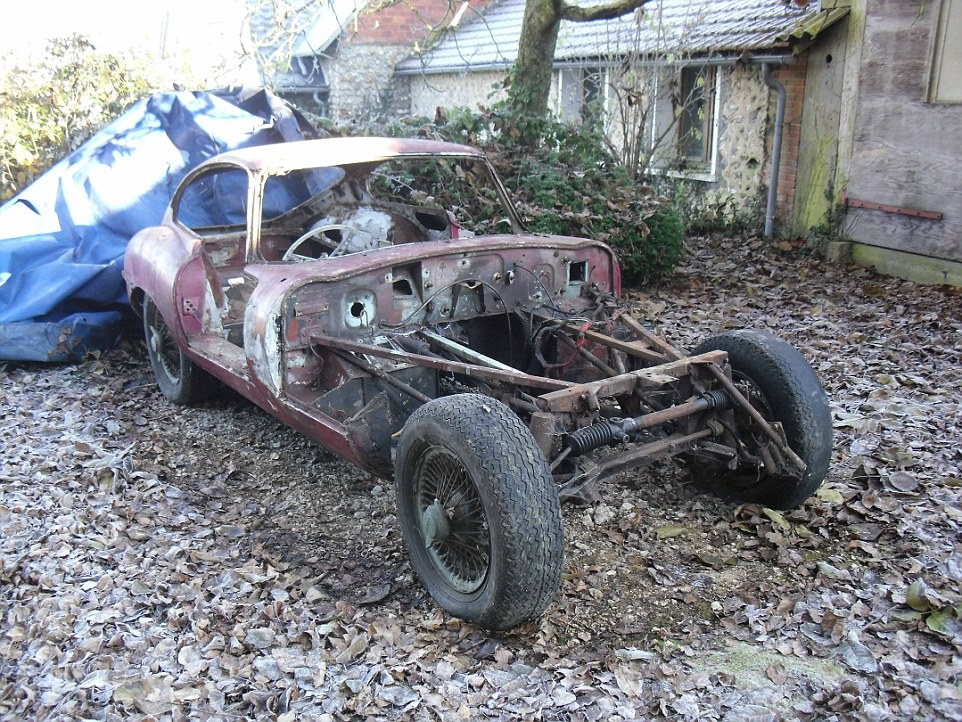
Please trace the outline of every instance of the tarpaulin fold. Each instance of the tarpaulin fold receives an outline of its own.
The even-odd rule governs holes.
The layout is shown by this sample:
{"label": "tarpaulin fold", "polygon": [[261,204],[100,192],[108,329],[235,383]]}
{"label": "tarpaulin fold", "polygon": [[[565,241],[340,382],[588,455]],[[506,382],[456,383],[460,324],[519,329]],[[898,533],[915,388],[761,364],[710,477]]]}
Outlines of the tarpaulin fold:
{"label": "tarpaulin fold", "polygon": [[104,350],[118,342],[128,310],[122,270],[124,249],[135,232],[160,221],[173,193],[185,174],[204,160],[228,149],[314,137],[316,131],[300,113],[264,89],[230,89],[221,91],[160,93],[142,100],[0,208],[0,360],[59,361],[81,360],[88,352]]}

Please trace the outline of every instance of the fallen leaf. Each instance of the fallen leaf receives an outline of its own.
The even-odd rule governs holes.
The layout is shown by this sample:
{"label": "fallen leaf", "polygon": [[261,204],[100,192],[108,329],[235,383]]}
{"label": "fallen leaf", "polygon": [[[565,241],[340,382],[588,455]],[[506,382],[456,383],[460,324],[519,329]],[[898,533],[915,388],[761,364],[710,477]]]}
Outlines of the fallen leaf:
{"label": "fallen leaf", "polygon": [[917,479],[913,474],[903,471],[893,471],[884,478],[886,486],[897,491],[908,493],[914,492],[918,489],[919,483]]}
{"label": "fallen leaf", "polygon": [[684,527],[676,526],[664,526],[655,528],[656,536],[661,539],[677,537],[686,533],[686,529]]}

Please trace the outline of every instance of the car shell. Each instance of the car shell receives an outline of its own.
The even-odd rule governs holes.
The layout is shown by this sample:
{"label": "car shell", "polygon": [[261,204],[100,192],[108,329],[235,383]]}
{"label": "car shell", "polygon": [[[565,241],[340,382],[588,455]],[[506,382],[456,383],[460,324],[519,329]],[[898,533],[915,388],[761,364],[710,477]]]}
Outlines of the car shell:
{"label": "car shell", "polygon": [[[534,265],[557,269],[559,276],[573,256],[585,260],[593,269],[590,281],[614,295],[620,293],[620,272],[614,255],[605,244],[587,239],[524,233],[504,187],[491,171],[516,233],[406,243],[311,263],[292,264],[263,261],[258,251],[261,240],[259,216],[265,179],[299,169],[364,165],[397,158],[426,157],[469,158],[488,165],[485,156],[474,147],[419,139],[341,138],[246,148],[226,153],[204,162],[184,178],[159,225],[142,230],[130,242],[125,257],[124,274],[132,304],[137,308],[147,297],[153,301],[185,354],[198,366],[294,428],[349,461],[378,474],[389,474],[390,452],[385,441],[373,442],[369,425],[353,424],[317,410],[300,395],[288,393],[299,384],[298,370],[315,327],[293,305],[353,304],[365,292],[375,300],[381,322],[396,323],[402,319],[390,296],[390,287],[383,274],[390,269],[420,266],[424,272],[442,275],[459,265],[500,264],[513,255],[530,259]],[[243,318],[243,348],[226,341],[217,325],[216,314],[220,293],[212,271],[210,242],[176,220],[185,189],[198,178],[218,169],[238,169],[249,177],[242,277],[254,285]],[[343,324],[324,332],[355,338],[362,336]],[[518,303],[530,294],[520,293]]]}

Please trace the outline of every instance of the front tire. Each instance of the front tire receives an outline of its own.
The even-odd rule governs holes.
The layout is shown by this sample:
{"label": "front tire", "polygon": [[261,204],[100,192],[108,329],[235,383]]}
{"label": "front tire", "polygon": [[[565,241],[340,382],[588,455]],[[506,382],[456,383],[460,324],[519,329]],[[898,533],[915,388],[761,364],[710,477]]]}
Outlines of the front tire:
{"label": "front tire", "polygon": [[181,405],[188,405],[202,399],[205,394],[205,387],[211,379],[187,357],[179,346],[156,305],[149,297],[145,297],[143,308],[144,331],[148,355],[159,389],[168,400]]}
{"label": "front tire", "polygon": [[[692,467],[693,480],[717,495],[761,504],[776,509],[790,509],[800,505],[818,488],[826,475],[833,448],[832,420],[826,395],[814,371],[797,349],[773,335],[747,329],[718,334],[706,340],[695,351],[695,355],[719,349],[727,352],[733,379],[767,420],[781,422],[790,448],[807,464],[801,479],[771,474],[752,465],[744,464],[732,471],[720,463],[700,461]],[[748,446],[763,438],[748,415],[736,406],[734,414],[739,433]]]}
{"label": "front tire", "polygon": [[500,401],[482,395],[462,394],[436,399],[422,406],[409,418],[401,434],[396,460],[398,518],[414,570],[437,603],[451,614],[492,630],[511,629],[540,615],[553,600],[560,586],[563,564],[563,529],[558,495],[546,463],[531,434],[518,417]]}

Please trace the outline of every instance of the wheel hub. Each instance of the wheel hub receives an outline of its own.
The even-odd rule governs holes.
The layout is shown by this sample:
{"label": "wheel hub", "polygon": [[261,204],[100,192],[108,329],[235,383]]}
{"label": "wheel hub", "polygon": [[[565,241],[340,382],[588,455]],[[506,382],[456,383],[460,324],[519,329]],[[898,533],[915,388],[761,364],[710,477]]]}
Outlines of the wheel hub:
{"label": "wheel hub", "polygon": [[442,581],[459,593],[467,594],[475,592],[484,583],[491,558],[491,540],[483,505],[473,481],[458,456],[445,447],[432,445],[424,449],[414,472],[417,524],[421,541],[434,568]]}
{"label": "wheel hub", "polygon": [[451,532],[450,523],[444,509],[439,500],[435,499],[434,503],[424,510],[422,519],[423,523],[424,542],[427,547],[431,547],[438,543],[442,542],[448,538]]}

